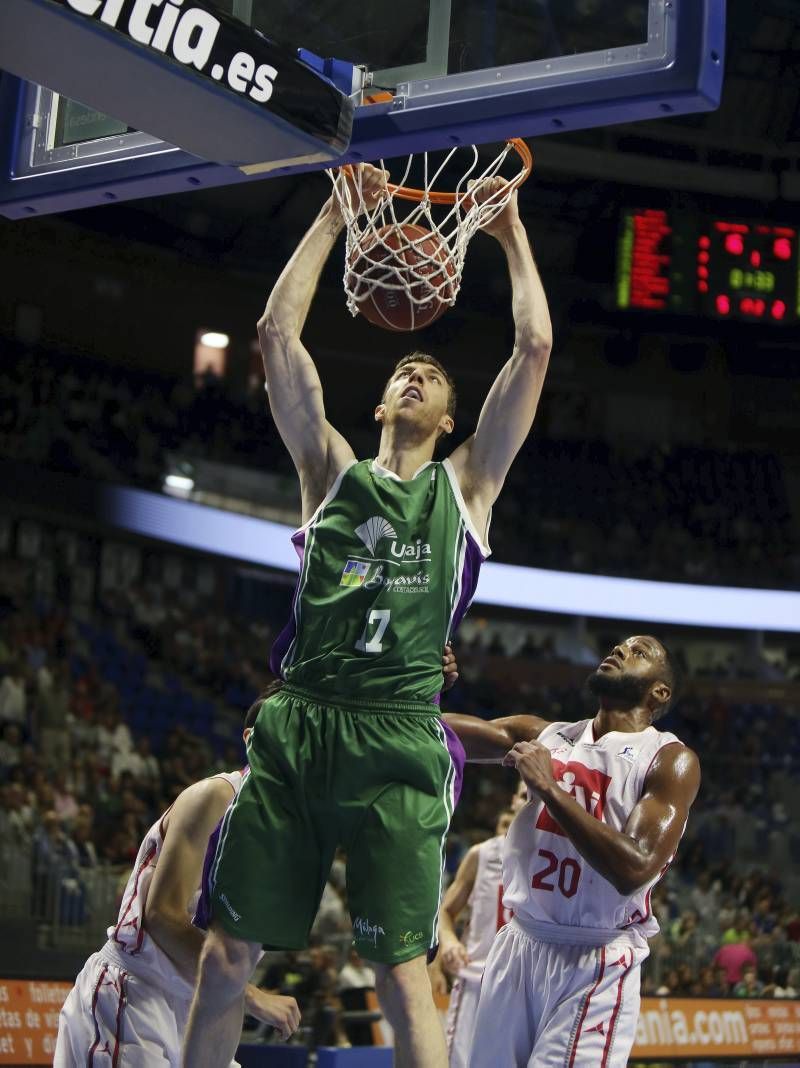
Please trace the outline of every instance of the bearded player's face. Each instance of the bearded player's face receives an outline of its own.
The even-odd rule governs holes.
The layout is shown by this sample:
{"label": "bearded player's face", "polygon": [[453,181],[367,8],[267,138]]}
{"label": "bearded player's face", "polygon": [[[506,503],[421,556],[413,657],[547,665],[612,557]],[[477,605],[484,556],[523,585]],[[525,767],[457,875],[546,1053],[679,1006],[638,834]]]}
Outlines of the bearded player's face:
{"label": "bearded player's face", "polygon": [[621,706],[634,706],[642,703],[653,686],[663,679],[666,654],[664,648],[655,638],[648,636],[634,636],[616,645],[607,657],[602,660],[597,669],[587,680],[587,687],[594,696],[618,701]]}

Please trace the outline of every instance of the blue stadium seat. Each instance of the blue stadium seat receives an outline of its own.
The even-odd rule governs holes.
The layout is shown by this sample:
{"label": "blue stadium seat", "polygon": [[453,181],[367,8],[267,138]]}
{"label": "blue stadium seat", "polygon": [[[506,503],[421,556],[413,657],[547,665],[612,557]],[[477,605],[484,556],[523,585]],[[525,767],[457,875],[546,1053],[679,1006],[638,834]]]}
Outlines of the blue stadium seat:
{"label": "blue stadium seat", "polygon": [[308,1048],[301,1046],[265,1045],[240,1045],[235,1056],[243,1068],[307,1068],[309,1053]]}
{"label": "blue stadium seat", "polygon": [[317,1068],[392,1068],[393,1063],[393,1049],[386,1047],[356,1047],[350,1048],[320,1047],[317,1052]]}

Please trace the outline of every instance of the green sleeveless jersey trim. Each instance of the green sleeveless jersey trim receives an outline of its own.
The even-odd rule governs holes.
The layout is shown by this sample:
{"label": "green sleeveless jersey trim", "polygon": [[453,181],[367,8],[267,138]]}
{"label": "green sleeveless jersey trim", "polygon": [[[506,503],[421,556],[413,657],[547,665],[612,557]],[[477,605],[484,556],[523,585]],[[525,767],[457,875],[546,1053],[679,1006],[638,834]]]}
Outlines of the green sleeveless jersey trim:
{"label": "green sleeveless jersey trim", "polygon": [[291,537],[302,563],[290,621],[275,643],[270,660],[271,669],[293,685],[334,698],[432,702],[442,686],[441,658],[445,643],[451,639],[474,594],[480,565],[490,552],[469,516],[451,461],[425,463],[409,480],[402,480],[373,461],[353,462],[342,470],[312,518]]}

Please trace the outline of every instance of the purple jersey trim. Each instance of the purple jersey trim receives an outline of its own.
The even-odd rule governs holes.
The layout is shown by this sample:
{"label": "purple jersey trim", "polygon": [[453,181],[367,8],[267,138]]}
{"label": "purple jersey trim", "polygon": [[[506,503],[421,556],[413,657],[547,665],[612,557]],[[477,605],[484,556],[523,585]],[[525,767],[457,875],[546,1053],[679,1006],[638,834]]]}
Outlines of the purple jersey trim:
{"label": "purple jersey trim", "polygon": [[289,620],[273,644],[270,654],[269,662],[270,670],[275,677],[282,677],[281,666],[286,654],[296,635],[296,609],[302,575],[305,547],[305,530],[301,529],[295,532],[290,539],[298,556],[300,563],[300,572],[293,596],[290,616]]}
{"label": "purple jersey trim", "polygon": [[445,732],[447,748],[455,770],[454,793],[454,808],[458,803],[461,794],[464,768],[466,760],[465,750],[459,738],[450,726],[442,719],[441,724]]}
{"label": "purple jersey trim", "polygon": [[193,925],[203,930],[208,930],[212,916],[211,901],[211,871],[215,858],[223,820],[221,820],[209,838],[205,856],[200,887],[200,894],[192,921]]}
{"label": "purple jersey trim", "polygon": [[451,632],[450,638],[455,634],[470,605],[477,586],[480,568],[485,558],[478,543],[471,533],[467,530],[466,535],[467,541],[462,572],[461,590],[459,600],[452,617]]}

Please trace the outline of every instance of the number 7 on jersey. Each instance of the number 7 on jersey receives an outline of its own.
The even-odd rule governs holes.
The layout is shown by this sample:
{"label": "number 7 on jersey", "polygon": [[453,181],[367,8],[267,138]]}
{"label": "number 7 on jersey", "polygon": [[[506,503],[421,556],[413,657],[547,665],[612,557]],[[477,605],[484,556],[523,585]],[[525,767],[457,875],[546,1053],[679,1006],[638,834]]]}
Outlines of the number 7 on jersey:
{"label": "number 7 on jersey", "polygon": [[[390,609],[374,609],[370,611],[362,636],[355,643],[355,648],[359,651],[371,654],[376,654],[382,651],[382,639],[389,624],[390,616]],[[377,627],[371,638],[367,640],[369,628],[377,622]]]}

